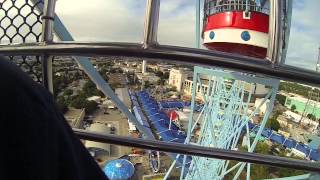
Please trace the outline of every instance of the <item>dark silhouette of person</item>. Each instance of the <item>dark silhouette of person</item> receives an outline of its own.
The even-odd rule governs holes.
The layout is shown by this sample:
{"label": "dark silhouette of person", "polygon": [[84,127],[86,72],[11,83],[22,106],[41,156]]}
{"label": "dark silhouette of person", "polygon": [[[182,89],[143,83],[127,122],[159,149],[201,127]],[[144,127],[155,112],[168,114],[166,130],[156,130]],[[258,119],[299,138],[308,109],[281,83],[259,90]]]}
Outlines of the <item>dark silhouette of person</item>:
{"label": "dark silhouette of person", "polygon": [[63,114],[58,110],[53,97],[46,89],[39,84],[35,82],[15,64],[0,56],[0,92],[0,109],[0,135],[1,139],[0,152],[0,180],[12,179],[35,180],[106,180],[107,178],[103,172],[80,141],[75,135],[70,127],[64,118]]}

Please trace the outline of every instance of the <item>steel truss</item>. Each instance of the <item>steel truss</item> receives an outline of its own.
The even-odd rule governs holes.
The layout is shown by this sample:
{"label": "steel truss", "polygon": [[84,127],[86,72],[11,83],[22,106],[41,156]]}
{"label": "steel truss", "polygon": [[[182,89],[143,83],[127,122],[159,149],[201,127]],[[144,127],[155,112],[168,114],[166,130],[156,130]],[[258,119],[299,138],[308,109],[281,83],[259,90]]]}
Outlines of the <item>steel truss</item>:
{"label": "steel truss", "polygon": [[[218,148],[232,150],[236,150],[239,146],[239,139],[243,134],[247,134],[244,141],[247,148],[248,152],[253,152],[264,127],[273,108],[273,104],[278,90],[279,80],[261,78],[248,74],[225,71],[200,67],[195,67],[193,77],[191,113],[189,119],[189,123],[186,144],[195,144],[201,146]],[[223,177],[232,171],[237,171],[233,179],[237,179],[246,166],[247,179],[250,179],[250,170],[251,164],[241,162],[231,166],[229,160],[214,159],[210,159],[202,157],[192,157],[192,163],[188,170],[185,165],[182,166],[181,175],[181,179],[215,179],[223,179]],[[252,99],[251,88],[257,84],[261,84],[271,88],[262,101],[251,113],[248,113],[249,105]],[[267,102],[267,110],[264,114],[257,134],[253,141],[250,140],[250,135],[249,123],[254,115],[260,110],[261,106]],[[204,107],[196,119],[195,117],[194,108],[197,100],[200,96],[203,101]],[[194,128],[198,122],[202,125],[197,134]],[[186,156],[184,156],[184,165],[186,162]]]}

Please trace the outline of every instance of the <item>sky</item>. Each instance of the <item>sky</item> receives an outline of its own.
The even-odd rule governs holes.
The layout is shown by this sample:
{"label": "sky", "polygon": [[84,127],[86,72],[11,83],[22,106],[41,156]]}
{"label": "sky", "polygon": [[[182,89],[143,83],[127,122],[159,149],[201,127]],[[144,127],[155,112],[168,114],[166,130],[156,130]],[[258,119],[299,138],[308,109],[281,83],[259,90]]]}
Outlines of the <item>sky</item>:
{"label": "sky", "polygon": [[[77,41],[121,42],[142,42],[143,38],[143,31],[146,0],[92,0],[88,1],[70,0],[57,0],[56,12],[66,26]],[[318,48],[320,45],[320,24],[317,18],[320,17],[320,0],[294,0],[292,24],[286,63],[292,65],[302,68],[315,69],[318,53]],[[195,41],[195,0],[161,0],[158,39],[160,44],[174,45],[179,46],[194,47]]]}

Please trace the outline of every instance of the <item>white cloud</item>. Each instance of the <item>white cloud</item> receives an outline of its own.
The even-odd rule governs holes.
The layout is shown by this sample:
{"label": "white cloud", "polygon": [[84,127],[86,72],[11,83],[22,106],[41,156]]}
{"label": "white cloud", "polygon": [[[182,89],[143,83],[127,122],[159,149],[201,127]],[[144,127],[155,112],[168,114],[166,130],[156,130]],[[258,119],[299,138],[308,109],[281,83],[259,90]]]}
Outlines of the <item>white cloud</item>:
{"label": "white cloud", "polygon": [[[144,17],[146,1],[142,0],[91,0],[89,4],[88,1],[70,0],[58,0],[56,10],[59,15],[76,40],[85,41],[109,41],[132,42],[141,42],[143,38]],[[287,58],[287,64],[296,65],[300,67],[313,68],[317,57],[317,49],[320,43],[320,23],[317,23],[317,18],[320,17],[319,11],[320,1],[316,0],[301,1],[295,0],[291,33]],[[180,46],[194,47],[195,37],[195,12],[194,1],[178,0],[161,0],[158,40],[161,44],[166,44]]]}
{"label": "white cloud", "polygon": [[145,8],[137,8],[142,3],[141,1],[123,0],[122,1],[116,0],[91,0],[89,4],[88,1],[68,0],[66,1],[57,1],[56,13],[57,13],[76,40],[83,41],[115,41],[140,42],[142,41],[143,33],[144,14]]}
{"label": "white cloud", "polygon": [[299,3],[295,1],[292,17],[292,25],[289,43],[289,47],[287,55],[287,63],[291,65],[297,66],[302,68],[313,69],[314,71],[317,58],[318,54],[318,50],[320,43],[320,23],[318,23],[318,17],[320,17],[319,7],[320,7],[320,0],[306,0],[304,1],[299,1]]}

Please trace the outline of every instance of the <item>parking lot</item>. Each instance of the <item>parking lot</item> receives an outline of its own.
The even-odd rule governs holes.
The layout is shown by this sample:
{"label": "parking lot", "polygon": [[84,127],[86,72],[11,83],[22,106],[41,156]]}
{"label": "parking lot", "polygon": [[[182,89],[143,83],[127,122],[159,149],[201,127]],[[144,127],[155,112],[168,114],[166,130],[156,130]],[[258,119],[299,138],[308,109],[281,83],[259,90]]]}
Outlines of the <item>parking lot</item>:
{"label": "parking lot", "polygon": [[[122,136],[130,136],[127,118],[121,113],[117,110],[111,110],[109,109],[107,114],[105,114],[103,109],[98,109],[92,116],[92,123],[102,123],[110,127],[110,134],[112,134]],[[109,160],[118,158],[124,155],[127,155],[131,153],[131,148],[118,146],[114,145],[110,145],[110,157],[105,157]]]}

